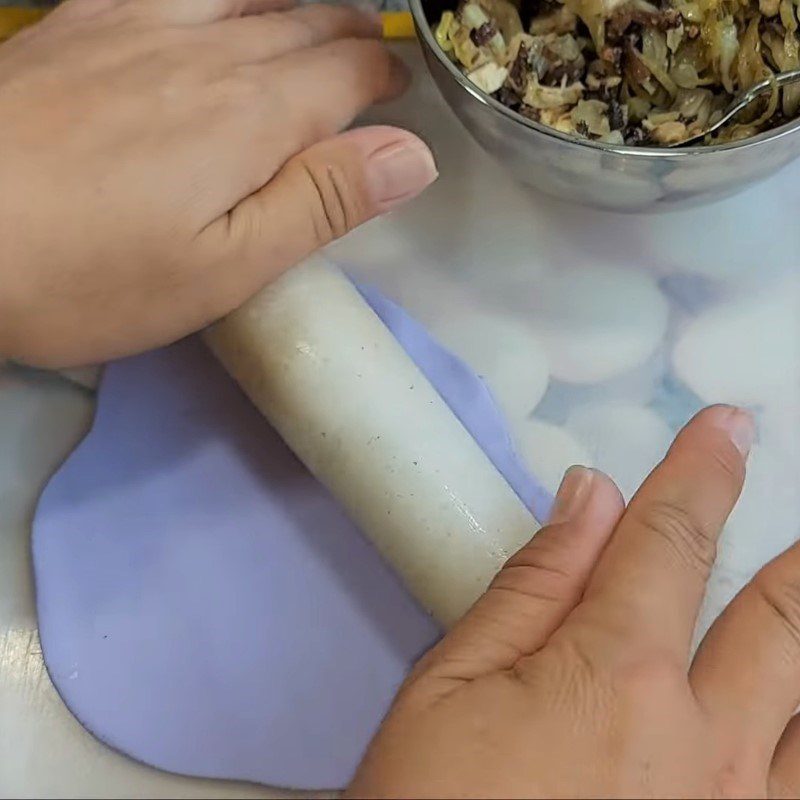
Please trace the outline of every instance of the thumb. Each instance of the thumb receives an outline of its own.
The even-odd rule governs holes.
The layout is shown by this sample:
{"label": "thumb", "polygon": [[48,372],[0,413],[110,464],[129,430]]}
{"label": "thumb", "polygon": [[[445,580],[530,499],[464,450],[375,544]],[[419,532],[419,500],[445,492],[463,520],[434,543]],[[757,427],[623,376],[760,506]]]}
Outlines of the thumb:
{"label": "thumb", "polygon": [[443,639],[424,657],[410,677],[411,683],[418,677],[434,678],[435,691],[447,691],[450,683],[474,679],[492,672],[511,669],[517,661],[541,648],[581,600],[584,588],[603,549],[624,512],[624,502],[615,484],[601,472],[574,466],[567,472],[558,493],[550,522],[504,566],[487,591]]}
{"label": "thumb", "polygon": [[[374,217],[391,210],[421,193],[438,175],[433,157],[427,146],[413,134],[394,128],[381,126],[355,129],[314,145],[290,159],[269,183],[240,203],[224,218],[206,229],[205,234],[223,237],[224,260],[237,265],[239,287],[231,287],[233,293],[245,289],[251,294],[308,255]],[[246,275],[247,287],[241,286],[242,270]]]}

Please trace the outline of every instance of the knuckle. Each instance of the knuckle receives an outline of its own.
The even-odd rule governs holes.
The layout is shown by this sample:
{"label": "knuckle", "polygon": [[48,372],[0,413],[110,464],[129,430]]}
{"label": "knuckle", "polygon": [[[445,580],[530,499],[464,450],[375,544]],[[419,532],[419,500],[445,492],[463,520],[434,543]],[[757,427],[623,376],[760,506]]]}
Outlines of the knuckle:
{"label": "knuckle", "polygon": [[293,35],[300,44],[300,46],[309,47],[315,44],[322,37],[325,26],[324,20],[319,19],[311,16],[306,17],[295,20]]}
{"label": "knuckle", "polygon": [[739,450],[729,441],[727,439],[711,450],[710,455],[715,469],[722,475],[733,483],[738,484],[743,482],[745,473],[745,466],[744,459]]}
{"label": "knuckle", "polygon": [[552,663],[556,663],[566,670],[575,675],[582,681],[588,684],[599,682],[604,678],[606,670],[596,648],[592,643],[590,639],[561,632],[551,639],[546,650],[542,651],[546,659],[552,659]]}
{"label": "knuckle", "polygon": [[128,23],[145,25],[149,26],[153,23],[154,11],[154,7],[150,0],[138,0],[138,2],[129,2],[120,4],[116,11],[117,16],[123,21]]}
{"label": "knuckle", "polygon": [[785,654],[788,660],[796,664],[800,657],[800,579],[787,579],[769,566],[758,572],[752,582],[752,588],[756,597],[777,619],[788,636],[785,639]]}
{"label": "knuckle", "polygon": [[315,7],[311,6],[318,9],[318,13],[314,15],[315,18],[324,21],[325,27],[332,27],[346,31],[353,27],[363,18],[363,12],[358,10],[354,6],[346,5],[322,5]]}
{"label": "knuckle", "polygon": [[324,46],[318,53],[322,61],[327,61],[336,72],[342,75],[342,81],[346,80],[346,95],[348,103],[358,108],[372,102],[390,97],[397,93],[399,87],[407,82],[407,73],[401,62],[391,53],[383,42],[372,39],[351,38],[339,38],[332,43]]}
{"label": "knuckle", "polygon": [[713,777],[713,789],[710,796],[720,798],[738,798],[750,796],[749,790],[752,786],[757,785],[762,778],[762,769],[760,764],[751,765],[752,758],[748,752],[737,755],[724,762]]}
{"label": "knuckle", "polygon": [[492,588],[504,590],[509,590],[548,601],[563,602],[576,598],[580,589],[579,582],[570,566],[570,548],[565,545],[565,539],[547,535],[549,530],[545,529],[535,536],[531,541],[515,554],[509,558],[492,583]]}
{"label": "knuckle", "polygon": [[243,71],[236,71],[218,78],[215,83],[214,92],[218,102],[226,109],[236,112],[253,110],[256,106],[255,101],[258,91],[258,87],[254,78]]}
{"label": "knuckle", "polygon": [[[290,40],[297,48],[309,47],[315,44],[320,37],[324,22],[316,15],[306,13],[302,14],[285,15],[278,24],[285,26],[282,34],[286,40]],[[270,21],[270,24],[275,25],[277,21]]]}
{"label": "knuckle", "polygon": [[683,507],[676,503],[668,501],[655,501],[649,503],[635,514],[635,520],[646,532],[655,535],[665,544],[669,551],[681,564],[690,568],[705,576],[709,574],[716,558],[717,538],[715,531],[697,519]]}
{"label": "knuckle", "polygon": [[603,720],[603,724],[613,725],[619,705],[617,693],[603,657],[588,643],[579,637],[556,634],[545,647],[532,658],[521,659],[513,666],[512,673],[517,680],[529,686],[547,687],[543,700],[552,711],[561,712],[568,710],[582,720],[589,721]]}
{"label": "knuckle", "polygon": [[69,15],[80,14],[84,12],[92,2],[92,0],[66,0],[60,4],[59,7],[53,10],[53,14],[61,17],[65,17]]}
{"label": "knuckle", "polygon": [[622,693],[637,696],[641,693],[652,693],[654,688],[668,685],[674,682],[678,673],[676,666],[668,655],[655,650],[650,650],[631,658],[617,666],[615,674],[616,683]]}
{"label": "knuckle", "polygon": [[381,80],[388,76],[393,64],[393,57],[384,43],[378,40],[368,39],[347,38],[339,40],[333,47],[338,56],[351,62],[359,68],[357,74],[363,75],[365,80]]}
{"label": "knuckle", "polygon": [[620,707],[624,709],[635,709],[638,714],[661,702],[665,696],[678,697],[686,690],[687,686],[685,665],[679,663],[671,653],[651,648],[641,652],[637,651],[614,665],[611,671],[610,679],[614,694],[619,700]]}
{"label": "knuckle", "polygon": [[211,76],[205,68],[200,70],[181,47],[175,47],[170,49],[153,47],[146,54],[149,72],[161,78],[156,85],[156,91],[167,111],[184,107],[196,97],[196,88]]}
{"label": "knuckle", "polygon": [[361,39],[355,38],[343,38],[334,42],[330,45],[332,52],[339,56],[351,58],[370,59],[382,59],[388,55],[388,51],[385,45],[376,40]]}
{"label": "knuckle", "polygon": [[375,81],[371,88],[373,93],[377,95],[385,94],[401,73],[400,64],[388,49],[383,42],[375,40],[358,40],[366,48],[373,63],[373,73]]}
{"label": "knuckle", "polygon": [[88,13],[92,13],[105,4],[103,0],[67,0],[61,4],[52,12],[60,17],[77,16],[83,16]]}
{"label": "knuckle", "polygon": [[309,208],[317,242],[321,247],[341,237],[354,228],[366,217],[363,187],[357,186],[357,182],[341,165],[331,161],[300,157],[299,166],[306,180],[310,202]]}

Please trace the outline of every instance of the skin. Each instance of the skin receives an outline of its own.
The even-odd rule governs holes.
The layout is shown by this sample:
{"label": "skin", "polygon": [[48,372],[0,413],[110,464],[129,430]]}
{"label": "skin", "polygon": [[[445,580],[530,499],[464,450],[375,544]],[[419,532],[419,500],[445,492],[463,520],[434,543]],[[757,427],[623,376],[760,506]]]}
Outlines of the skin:
{"label": "skin", "polygon": [[670,451],[626,509],[615,485],[604,475],[577,467],[568,473],[560,491],[553,521],[506,565],[487,592],[455,628],[423,658],[406,681],[348,791],[347,797],[797,797],[800,793],[800,725],[793,715],[800,702],[800,544],[762,569],[713,626],[692,659],[691,637],[720,531],[742,488],[746,457],[754,434],[751,416],[731,407],[713,407],[699,414],[679,435]]}
{"label": "skin", "polygon": [[342,7],[287,8],[286,0],[70,0],[39,24],[0,46],[0,216],[0,354],[41,366],[58,367],[93,363],[168,343],[223,316],[303,257],[365,221],[415,196],[437,176],[428,148],[413,135],[393,128],[370,128],[339,134],[366,106],[395,97],[407,86],[407,71],[381,44],[378,17]]}
{"label": "skin", "polygon": [[[377,20],[345,8],[288,9],[281,0],[70,0],[40,24],[0,48],[0,235],[0,353],[47,367],[90,363],[167,343],[225,314],[304,256],[368,219],[414,197],[437,176],[429,149],[411,134],[387,127],[338,134],[364,107],[403,91],[406,73],[378,41]],[[564,479],[551,523],[509,562],[470,613],[416,665],[348,790],[349,797],[784,797],[800,795],[800,727],[794,714],[800,703],[800,546],[794,547],[760,571],[711,629],[695,655],[690,655],[691,635],[722,527],[740,492],[755,427],[747,412],[717,406],[703,412],[687,427],[626,509],[615,485],[601,473],[574,467]]]}

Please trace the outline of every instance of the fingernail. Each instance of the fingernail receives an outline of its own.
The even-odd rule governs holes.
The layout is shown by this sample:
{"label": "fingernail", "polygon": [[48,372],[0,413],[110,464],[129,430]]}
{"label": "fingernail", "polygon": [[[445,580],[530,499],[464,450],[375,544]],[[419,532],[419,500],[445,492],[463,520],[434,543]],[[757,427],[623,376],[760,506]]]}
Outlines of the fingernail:
{"label": "fingernail", "polygon": [[367,162],[367,176],[372,196],[380,212],[387,211],[419,194],[439,176],[431,151],[420,141],[413,138],[407,141],[393,143],[382,148],[371,154]]}
{"label": "fingernail", "polygon": [[594,475],[593,470],[580,466],[573,466],[567,470],[556,495],[555,501],[549,523],[560,523],[567,522],[579,515],[585,507],[590,496]]}
{"label": "fingernail", "polygon": [[739,408],[729,408],[725,414],[721,414],[717,422],[717,426],[725,431],[734,445],[745,458],[749,455],[756,437],[756,427],[754,417],[749,411]]}

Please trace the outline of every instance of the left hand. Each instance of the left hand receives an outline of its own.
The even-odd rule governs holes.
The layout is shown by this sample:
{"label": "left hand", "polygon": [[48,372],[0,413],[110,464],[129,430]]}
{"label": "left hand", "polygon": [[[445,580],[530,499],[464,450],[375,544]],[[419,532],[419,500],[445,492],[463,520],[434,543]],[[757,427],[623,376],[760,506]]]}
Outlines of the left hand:
{"label": "left hand", "polygon": [[293,8],[288,0],[68,0],[42,21],[0,47],[0,355],[43,366],[59,367],[93,363],[171,342],[223,316],[309,253],[416,195],[437,176],[431,152],[416,136],[396,128],[376,127],[338,133],[370,104],[395,97],[407,86],[407,72],[380,40],[380,19],[346,7],[322,5]]}

